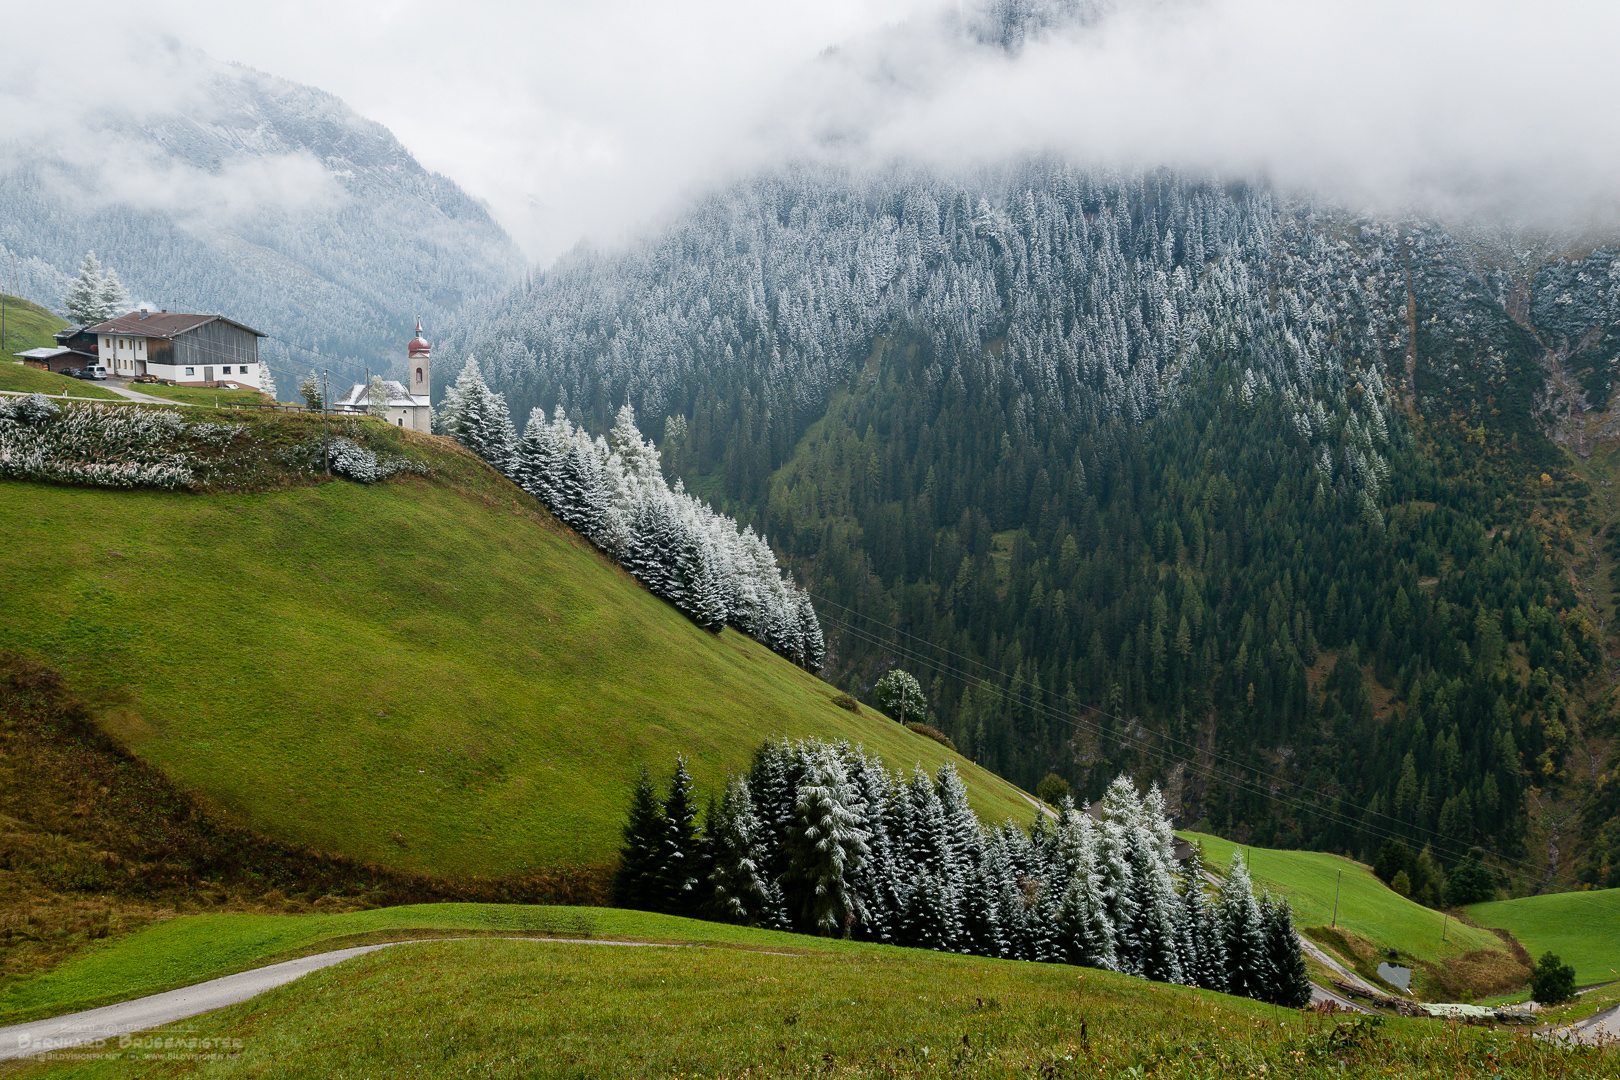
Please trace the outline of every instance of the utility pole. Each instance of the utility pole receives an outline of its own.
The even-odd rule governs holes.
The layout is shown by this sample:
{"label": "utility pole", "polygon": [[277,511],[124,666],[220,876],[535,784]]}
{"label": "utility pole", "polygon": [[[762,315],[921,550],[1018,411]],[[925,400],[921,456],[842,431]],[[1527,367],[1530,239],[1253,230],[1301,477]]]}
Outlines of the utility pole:
{"label": "utility pole", "polygon": [[1443,912],[1442,936],[1441,940],[1443,944],[1447,941],[1446,934],[1447,924],[1449,917],[1449,912]]}
{"label": "utility pole", "polygon": [[323,460],[326,476],[331,477],[329,443],[329,425],[327,404],[329,399],[329,371],[323,370],[322,414],[323,418]]}
{"label": "utility pole", "polygon": [[1339,904],[1340,888],[1342,884],[1342,869],[1339,869],[1336,882],[1334,908],[1332,922],[1330,928],[1336,928],[1336,921],[1337,911]]}
{"label": "utility pole", "polygon": [[906,722],[906,710],[908,686],[907,682],[901,681],[902,691],[902,696],[899,721],[904,725]]}

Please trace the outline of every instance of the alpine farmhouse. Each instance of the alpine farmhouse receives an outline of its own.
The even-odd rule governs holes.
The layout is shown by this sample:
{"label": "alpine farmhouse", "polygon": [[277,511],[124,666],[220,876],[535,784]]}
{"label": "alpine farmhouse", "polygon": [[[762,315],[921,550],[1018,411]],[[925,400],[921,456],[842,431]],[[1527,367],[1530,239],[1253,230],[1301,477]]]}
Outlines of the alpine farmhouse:
{"label": "alpine farmhouse", "polygon": [[201,386],[223,381],[236,381],[252,387],[259,385],[258,339],[266,334],[221,316],[139,310],[85,329],[85,333],[95,336],[99,361],[113,375],[126,378],[147,375],[179,384]]}

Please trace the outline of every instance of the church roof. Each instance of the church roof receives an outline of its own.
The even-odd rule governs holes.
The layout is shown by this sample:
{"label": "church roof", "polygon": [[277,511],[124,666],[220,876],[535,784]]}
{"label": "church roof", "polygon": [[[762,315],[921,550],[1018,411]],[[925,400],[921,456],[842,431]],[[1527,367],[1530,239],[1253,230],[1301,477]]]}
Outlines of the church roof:
{"label": "church roof", "polygon": [[[392,407],[415,407],[429,404],[427,399],[414,397],[399,381],[385,380],[384,384],[388,392],[388,405]],[[367,384],[357,382],[344,395],[333,403],[333,408],[366,409],[370,404],[370,397]]]}

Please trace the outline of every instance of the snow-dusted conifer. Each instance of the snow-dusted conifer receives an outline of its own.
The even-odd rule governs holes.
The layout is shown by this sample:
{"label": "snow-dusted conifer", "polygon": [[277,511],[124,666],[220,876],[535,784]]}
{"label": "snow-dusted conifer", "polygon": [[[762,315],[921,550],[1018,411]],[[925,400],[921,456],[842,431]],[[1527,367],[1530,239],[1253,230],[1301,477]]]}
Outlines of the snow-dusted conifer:
{"label": "snow-dusted conifer", "polygon": [[311,369],[306,375],[299,388],[299,394],[304,401],[305,407],[313,411],[320,411],[323,406],[323,392],[320,378],[315,370]]}
{"label": "snow-dusted conifer", "polygon": [[701,864],[702,842],[698,827],[698,815],[694,785],[688,771],[684,755],[678,755],[662,808],[665,825],[660,870],[663,904],[661,910],[680,915],[692,915],[703,898],[699,885],[704,869]]}
{"label": "snow-dusted conifer", "polygon": [[1269,892],[1261,897],[1260,904],[1265,930],[1267,960],[1273,976],[1267,1000],[1282,1006],[1301,1008],[1311,1002],[1312,988],[1303,950],[1296,932],[1290,904],[1285,897],[1273,897]]}
{"label": "snow-dusted conifer", "polygon": [[1069,963],[1111,970],[1117,969],[1114,928],[1108,917],[1099,876],[1092,867],[1082,866],[1068,881],[1055,922],[1063,959]]}
{"label": "snow-dusted conifer", "polygon": [[960,930],[958,901],[960,868],[955,837],[936,783],[917,766],[905,782],[900,797],[907,802],[908,832],[902,837],[910,869],[911,885],[901,923],[901,939],[906,944],[943,951],[955,951]]}
{"label": "snow-dusted conifer", "polygon": [[865,940],[893,943],[905,896],[895,843],[889,834],[890,806],[895,797],[893,780],[881,762],[857,750],[845,754],[847,772],[859,800],[866,807],[863,827],[871,834],[868,840],[868,856],[853,877],[853,887],[860,898],[865,914],[858,933]]}
{"label": "snow-dusted conifer", "polygon": [[825,936],[849,936],[854,925],[863,919],[859,898],[850,887],[850,880],[867,856],[869,832],[859,827],[864,811],[836,750],[828,744],[812,741],[799,747],[802,772],[796,790],[793,826],[789,833],[789,870],[783,881],[790,909],[807,931]]}
{"label": "snow-dusted conifer", "polygon": [[1219,936],[1210,932],[1214,925],[1209,903],[1203,887],[1202,845],[1196,845],[1178,871],[1180,879],[1177,949],[1184,982],[1208,989],[1221,990],[1225,985],[1224,956],[1218,950]]}
{"label": "snow-dusted conifer", "polygon": [[491,391],[483,377],[476,359],[470,358],[459,375],[441,410],[441,422],[446,433],[501,471],[505,471],[516,448],[517,439],[504,397]]}
{"label": "snow-dusted conifer", "polygon": [[386,419],[388,412],[390,394],[385,381],[380,374],[372,374],[366,387],[367,399],[367,413],[373,417]]}
{"label": "snow-dusted conifer", "polygon": [[1115,933],[1116,960],[1119,970],[1132,974],[1138,973],[1139,950],[1133,933],[1138,909],[1136,878],[1132,865],[1131,832],[1140,814],[1140,800],[1129,777],[1121,775],[1110,784],[1102,801],[1100,825],[1098,831],[1098,869],[1106,913]]}
{"label": "snow-dusted conifer", "polygon": [[104,320],[101,298],[102,276],[101,266],[92,250],[84,258],[78,275],[70,285],[61,302],[63,311],[71,322],[83,326],[91,326]]}
{"label": "snow-dusted conifer", "polygon": [[773,740],[765,742],[756,750],[748,781],[751,797],[761,824],[759,840],[767,879],[775,882],[786,872],[788,861],[787,838],[792,825],[796,798],[796,761],[788,745]]}
{"label": "snow-dusted conifer", "polygon": [[102,276],[97,295],[99,321],[111,319],[122,313],[129,303],[127,294],[114,270],[109,265]]}
{"label": "snow-dusted conifer", "polygon": [[1261,911],[1254,895],[1251,880],[1241,851],[1235,851],[1220,893],[1219,910],[1223,944],[1226,955],[1227,992],[1262,1000],[1266,999],[1273,974],[1267,954],[1266,932]]}
{"label": "snow-dusted conifer", "polygon": [[812,672],[819,672],[825,662],[825,638],[817,617],[808,591],[801,590],[797,596],[797,611],[800,635],[803,641],[803,667]]}
{"label": "snow-dusted conifer", "polygon": [[1004,879],[1010,875],[1004,843],[999,833],[990,833],[984,837],[980,859],[965,883],[960,905],[961,919],[961,947],[963,951],[984,956],[1003,958],[1010,956],[1009,932],[1013,929],[1013,913],[1004,914],[1001,909]]}
{"label": "snow-dusted conifer", "polygon": [[709,875],[710,890],[702,910],[707,917],[720,921],[757,926],[766,915],[769,902],[769,885],[765,877],[759,840],[761,825],[755,812],[747,784],[742,778],[731,778],[716,812],[708,822],[707,834],[712,869]]}

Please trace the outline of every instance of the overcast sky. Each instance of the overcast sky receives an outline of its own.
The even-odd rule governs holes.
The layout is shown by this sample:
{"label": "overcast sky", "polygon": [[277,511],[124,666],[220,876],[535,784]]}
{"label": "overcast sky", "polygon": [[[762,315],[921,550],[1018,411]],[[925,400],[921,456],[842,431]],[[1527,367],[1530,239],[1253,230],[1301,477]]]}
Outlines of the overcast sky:
{"label": "overcast sky", "polygon": [[546,3],[295,0],[221,6],[216,0],[144,0],[140,6],[67,0],[24,16],[41,45],[39,92],[52,87],[51,54],[72,56],[70,68],[146,35],[170,35],[207,53],[328,90],[391,129],[420,160],[484,199],[530,256],[545,263],[584,236],[606,243],[655,221],[693,193],[759,163],[824,151],[830,140],[859,162],[914,156],[950,166],[1040,150],[1114,164],[1166,164],[1253,174],[1391,211],[1476,212],[1555,224],[1614,223],[1620,138],[1614,46],[1620,39],[1620,4],[1562,0],[1534,4],[1446,0],[1125,0],[1099,27],[1033,44],[1016,57],[963,47],[942,28],[956,0],[821,0]]}

